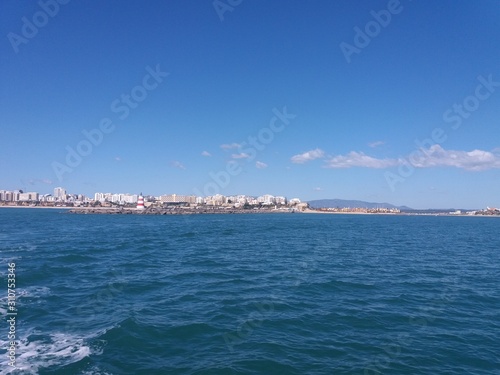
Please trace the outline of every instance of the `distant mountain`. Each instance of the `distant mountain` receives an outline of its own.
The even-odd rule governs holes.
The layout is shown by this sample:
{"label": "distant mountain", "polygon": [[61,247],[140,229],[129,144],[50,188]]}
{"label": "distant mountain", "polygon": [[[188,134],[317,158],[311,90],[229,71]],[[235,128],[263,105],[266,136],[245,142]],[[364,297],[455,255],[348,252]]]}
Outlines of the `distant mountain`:
{"label": "distant mountain", "polygon": [[313,200],[308,202],[311,208],[342,208],[346,207],[355,208],[367,208],[371,209],[376,208],[387,208],[389,209],[393,208],[397,208],[401,210],[413,210],[406,206],[397,206],[387,203],[378,203],[370,202],[355,200],[331,199],[322,199],[320,200]]}

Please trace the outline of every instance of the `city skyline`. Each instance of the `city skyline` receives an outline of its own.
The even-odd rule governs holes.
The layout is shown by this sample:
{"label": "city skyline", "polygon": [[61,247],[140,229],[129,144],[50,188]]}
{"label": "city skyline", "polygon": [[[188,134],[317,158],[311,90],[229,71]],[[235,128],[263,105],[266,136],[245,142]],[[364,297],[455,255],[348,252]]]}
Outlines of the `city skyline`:
{"label": "city skyline", "polygon": [[[500,207],[500,150],[498,122],[500,115],[500,53],[494,42],[500,38],[497,3],[486,0],[475,3],[390,1],[293,3],[284,1],[222,2],[189,3],[152,1],[145,4],[113,1],[98,4],[50,0],[22,3],[10,0],[0,3],[3,37],[1,45],[0,128],[6,136],[0,137],[0,187],[9,190],[52,192],[58,185],[87,196],[99,191],[145,192],[156,196],[170,192],[187,195],[242,194],[253,196],[274,192],[306,201],[331,198],[384,202],[416,208]],[[92,15],[92,22],[82,15]]]}
{"label": "city skyline", "polygon": [[156,195],[139,193],[109,192],[94,192],[93,194],[87,195],[76,192],[68,192],[64,187],[55,187],[52,193],[41,194],[35,191],[13,190],[0,189],[0,201],[14,202],[21,201],[39,201],[50,197],[50,201],[65,201],[72,200],[76,197],[80,197],[84,200],[105,201],[122,201],[126,203],[135,203],[140,196],[147,197],[153,197],[158,200],[166,202],[177,202],[196,203],[197,198],[212,199],[226,198],[236,200],[241,198],[248,199],[254,199],[260,202],[276,202],[281,204],[285,204],[289,201],[302,202],[298,197],[289,198],[281,195],[273,195],[269,194],[255,195],[237,194],[228,196],[220,194],[200,196],[179,194],[173,193]]}
{"label": "city skyline", "polygon": [[[5,205],[11,206],[16,203],[52,204],[56,203],[85,204],[97,202],[124,205],[136,204],[141,197],[150,202],[175,204],[180,203],[212,206],[234,204],[265,205],[282,205],[306,203],[310,203],[317,207],[327,211],[331,210],[331,202],[335,202],[335,210],[343,213],[346,209],[356,213],[356,209],[377,210],[381,208],[402,209],[407,211],[434,210],[443,210],[443,208],[428,207],[424,209],[414,208],[403,205],[398,207],[389,202],[374,202],[345,200],[339,199],[301,200],[299,196],[291,198],[284,195],[262,194],[258,195],[238,194],[226,195],[218,193],[214,195],[189,195],[173,193],[164,193],[157,195],[139,193],[109,192],[95,192],[89,195],[78,193],[67,192],[64,187],[55,187],[53,193],[41,194],[35,191],[13,190],[0,189],[0,206]],[[461,214],[463,209],[468,209],[470,214],[475,214],[477,210],[498,212],[500,209],[488,206],[482,208],[461,206],[460,209],[449,214]],[[444,209],[456,210],[458,206]],[[323,207],[320,202],[327,203]]]}

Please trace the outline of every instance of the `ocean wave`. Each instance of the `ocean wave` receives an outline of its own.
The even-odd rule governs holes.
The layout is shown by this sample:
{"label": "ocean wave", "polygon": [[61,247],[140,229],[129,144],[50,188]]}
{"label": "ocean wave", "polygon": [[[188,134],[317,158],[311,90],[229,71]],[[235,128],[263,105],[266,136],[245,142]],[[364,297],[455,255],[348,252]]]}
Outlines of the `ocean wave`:
{"label": "ocean wave", "polygon": [[[88,342],[89,338],[76,335],[59,333],[54,333],[47,335],[36,334],[35,332],[31,332],[18,340],[19,344],[16,349],[16,357],[15,368],[9,365],[9,360],[5,349],[1,351],[0,364],[1,368],[0,375],[18,375],[38,374],[40,370],[55,366],[59,367],[64,366],[78,362],[93,354],[101,354],[100,349],[92,348]],[[9,343],[5,341],[0,340],[0,347],[7,348]]]}

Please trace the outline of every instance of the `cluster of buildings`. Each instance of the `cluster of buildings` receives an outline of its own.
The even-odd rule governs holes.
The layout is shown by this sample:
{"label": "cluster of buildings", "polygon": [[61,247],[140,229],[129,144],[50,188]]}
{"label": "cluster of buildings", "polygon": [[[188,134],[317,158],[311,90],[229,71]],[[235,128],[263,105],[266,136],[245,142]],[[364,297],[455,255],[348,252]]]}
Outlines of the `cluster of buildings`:
{"label": "cluster of buildings", "polygon": [[[279,208],[283,209],[292,207],[303,209],[308,207],[308,203],[302,203],[300,199],[294,198],[289,200],[283,196],[264,195],[256,197],[255,196],[239,195],[226,196],[219,194],[204,197],[192,195],[182,195],[172,194],[156,196],[149,195],[121,193],[96,193],[92,199],[81,194],[68,194],[65,188],[55,187],[52,194],[40,194],[36,192],[25,192],[21,190],[0,190],[0,206],[29,206],[62,207],[114,207],[118,206],[144,208],[151,206],[159,207],[172,206],[182,206],[187,207],[210,206],[216,208]],[[337,207],[335,208],[317,208],[315,211],[339,213],[381,213],[400,214],[400,210],[396,208],[369,208]],[[457,210],[446,214],[450,215],[471,215],[500,216],[500,209],[488,207],[482,210],[468,211]]]}
{"label": "cluster of buildings", "polygon": [[377,213],[375,214],[383,213],[387,213],[396,214],[401,213],[400,209],[396,208],[357,208],[345,207],[341,208],[337,207],[335,208],[321,208],[317,210],[320,211],[330,212],[345,213]]}
{"label": "cluster of buildings", "polygon": [[[192,195],[188,195],[168,194],[169,195],[151,196],[144,196],[144,199],[146,207],[153,204],[160,205],[187,205],[192,206],[199,205],[240,207],[251,206],[280,206],[295,205],[301,203],[300,199],[296,198],[289,200],[283,196],[264,195],[257,197],[243,195],[225,196],[220,194],[204,197]],[[95,193],[94,202],[100,202],[101,205],[112,203],[123,205],[130,204],[134,204],[139,201],[140,196],[136,195],[125,194]]]}
{"label": "cluster of buildings", "polygon": [[93,202],[107,203],[106,202],[114,203],[120,205],[133,204],[137,203],[138,199],[138,194],[124,194],[120,193],[116,194],[110,193],[95,193]]}
{"label": "cluster of buildings", "polygon": [[[178,195],[173,194],[171,195],[163,195],[156,198],[157,201],[163,203],[182,203],[202,205],[220,206],[229,205],[236,207],[248,205],[255,206],[263,206],[286,205],[289,203],[286,197],[280,196],[265,195],[257,197],[243,195],[229,196],[218,194],[211,196],[203,197]],[[290,203],[300,203],[300,200],[295,198],[290,201]]]}
{"label": "cluster of buildings", "polygon": [[25,193],[21,190],[10,191],[4,190],[0,190],[0,201],[7,202],[30,201],[38,201],[40,197],[38,193],[34,192],[27,192]]}
{"label": "cluster of buildings", "polygon": [[[475,211],[468,211],[464,213],[467,215],[473,215],[492,216],[500,216],[500,209],[487,207],[486,209]],[[464,214],[462,211],[458,210],[453,213],[454,214],[458,214],[456,215]]]}
{"label": "cluster of buildings", "polygon": [[54,189],[54,194],[40,194],[37,192],[25,192],[22,190],[15,190],[11,191],[5,190],[0,190],[0,204],[5,205],[23,205],[23,204],[55,206],[56,205],[62,205],[70,203],[74,205],[88,202],[88,198],[83,195],[67,194],[65,188],[58,187]]}
{"label": "cluster of buildings", "polygon": [[65,189],[61,187],[54,188],[53,194],[48,194],[42,195],[36,192],[24,192],[21,190],[10,191],[0,190],[0,205],[7,205],[60,206],[100,206],[104,207],[121,206],[135,206],[142,199],[146,207],[153,205],[161,206],[172,205],[192,206],[203,205],[242,208],[250,206],[268,207],[285,206],[294,206],[302,203],[299,198],[294,198],[289,200],[283,196],[274,196],[268,194],[256,197],[252,196],[242,195],[225,196],[220,194],[204,197],[192,195],[181,195],[173,194],[156,196],[122,193],[95,193],[93,199],[80,194],[68,194]]}

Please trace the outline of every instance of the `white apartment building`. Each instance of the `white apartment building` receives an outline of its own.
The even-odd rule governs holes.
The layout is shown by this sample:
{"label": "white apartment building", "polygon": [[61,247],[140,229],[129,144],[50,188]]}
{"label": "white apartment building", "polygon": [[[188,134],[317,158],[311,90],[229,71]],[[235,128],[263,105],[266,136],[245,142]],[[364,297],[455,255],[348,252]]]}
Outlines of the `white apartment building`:
{"label": "white apartment building", "polygon": [[205,204],[209,205],[218,206],[225,204],[227,201],[226,197],[220,194],[217,194],[213,196],[209,196],[205,198]]}
{"label": "white apartment building", "polygon": [[107,201],[111,201],[112,199],[113,194],[109,193],[95,193],[94,198],[95,201],[103,202]]}
{"label": "white apartment building", "polygon": [[54,187],[54,192],[53,197],[54,195],[55,200],[64,201],[66,200],[66,191],[64,188],[60,187],[56,187],[55,189]]}
{"label": "white apartment building", "polygon": [[260,196],[257,199],[258,202],[263,204],[266,205],[270,205],[275,204],[275,197],[271,195],[267,194],[266,195]]}
{"label": "white apartment building", "polygon": [[42,202],[54,202],[55,200],[55,198],[50,194],[39,195],[39,200]]}
{"label": "white apartment building", "polygon": [[138,195],[136,194],[130,195],[132,194],[124,194],[123,197],[123,201],[124,203],[128,203],[132,204],[137,203],[138,197]]}
{"label": "white apartment building", "polygon": [[18,199],[20,201],[38,201],[39,195],[38,193],[34,192],[29,192],[25,193],[20,193]]}
{"label": "white apartment building", "polygon": [[113,194],[111,197],[111,202],[120,204],[121,203],[123,202],[123,196],[125,195],[121,194]]}
{"label": "white apartment building", "polygon": [[285,205],[287,204],[287,200],[286,197],[282,196],[276,196],[275,198],[275,202],[276,204]]}
{"label": "white apartment building", "polygon": [[125,194],[121,193],[95,193],[94,198],[95,201],[98,201],[102,203],[105,202],[112,202],[118,204],[132,204],[137,203],[138,197],[137,193],[132,195],[128,193]]}
{"label": "white apartment building", "polygon": [[197,202],[197,197],[195,196],[190,196],[182,195],[173,194],[169,195],[164,195],[160,196],[158,200],[163,203],[188,203],[192,204]]}

